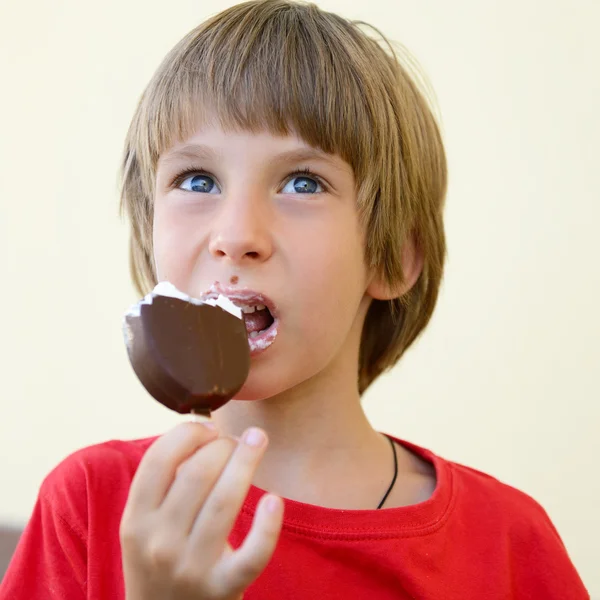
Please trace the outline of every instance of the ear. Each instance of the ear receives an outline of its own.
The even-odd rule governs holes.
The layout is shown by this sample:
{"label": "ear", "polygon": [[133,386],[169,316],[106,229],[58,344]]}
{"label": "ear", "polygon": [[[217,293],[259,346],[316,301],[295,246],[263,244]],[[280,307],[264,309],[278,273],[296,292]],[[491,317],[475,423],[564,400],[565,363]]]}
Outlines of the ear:
{"label": "ear", "polygon": [[389,300],[400,297],[410,291],[418,279],[423,269],[424,261],[423,253],[415,240],[413,235],[404,244],[401,255],[402,267],[404,278],[404,282],[395,286],[388,285],[379,274],[374,274],[371,279],[367,288],[366,293],[374,299],[379,300]]}

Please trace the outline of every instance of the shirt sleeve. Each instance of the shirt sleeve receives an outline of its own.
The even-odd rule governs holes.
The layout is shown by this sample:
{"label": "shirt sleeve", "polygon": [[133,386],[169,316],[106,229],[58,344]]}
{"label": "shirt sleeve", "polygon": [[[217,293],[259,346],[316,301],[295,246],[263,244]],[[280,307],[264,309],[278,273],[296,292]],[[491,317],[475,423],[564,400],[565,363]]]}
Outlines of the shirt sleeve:
{"label": "shirt sleeve", "polygon": [[515,597],[525,600],[540,598],[551,600],[590,600],[590,595],[573,564],[562,539],[554,525],[543,508],[538,506],[538,517],[534,525],[514,547],[514,555],[513,559],[514,571],[518,574],[516,581]]}
{"label": "shirt sleeve", "polygon": [[86,548],[85,537],[57,511],[50,498],[45,495],[43,487],[37,500],[31,517],[21,537],[7,571],[0,585],[0,600],[66,600],[77,600],[86,598]]}

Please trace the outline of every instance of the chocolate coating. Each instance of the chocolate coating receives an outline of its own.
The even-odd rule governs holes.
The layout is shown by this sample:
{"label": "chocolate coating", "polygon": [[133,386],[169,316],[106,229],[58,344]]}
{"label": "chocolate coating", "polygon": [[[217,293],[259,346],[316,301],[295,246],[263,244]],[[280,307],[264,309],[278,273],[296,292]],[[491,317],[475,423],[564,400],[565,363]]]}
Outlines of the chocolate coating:
{"label": "chocolate coating", "polygon": [[250,353],[244,321],[219,307],[205,304],[198,305],[173,297],[156,295],[150,304],[141,304],[139,316],[126,315],[128,354],[134,370],[146,390],[160,403],[179,413],[197,412],[205,414],[222,406],[240,390],[248,375],[250,364]]}

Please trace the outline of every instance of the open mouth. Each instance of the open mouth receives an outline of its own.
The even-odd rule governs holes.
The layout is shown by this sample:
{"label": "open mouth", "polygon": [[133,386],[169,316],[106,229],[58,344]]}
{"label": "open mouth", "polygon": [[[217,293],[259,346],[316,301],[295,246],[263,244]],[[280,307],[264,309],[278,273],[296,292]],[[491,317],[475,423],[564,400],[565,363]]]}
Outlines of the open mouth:
{"label": "open mouth", "polygon": [[254,355],[268,348],[273,342],[277,334],[277,329],[278,321],[267,306],[263,304],[253,304],[232,299],[232,301],[242,309],[242,314],[248,335],[248,339],[251,355]]}
{"label": "open mouth", "polygon": [[242,313],[249,339],[253,339],[267,332],[270,327],[274,324],[274,319],[269,309],[263,304],[259,304],[257,305],[249,306],[245,305],[241,306]]}
{"label": "open mouth", "polygon": [[278,332],[279,319],[277,309],[272,301],[263,294],[249,290],[240,290],[224,289],[216,284],[202,297],[216,297],[219,293],[225,296],[241,309],[246,328],[251,355],[255,355],[267,349],[274,341]]}

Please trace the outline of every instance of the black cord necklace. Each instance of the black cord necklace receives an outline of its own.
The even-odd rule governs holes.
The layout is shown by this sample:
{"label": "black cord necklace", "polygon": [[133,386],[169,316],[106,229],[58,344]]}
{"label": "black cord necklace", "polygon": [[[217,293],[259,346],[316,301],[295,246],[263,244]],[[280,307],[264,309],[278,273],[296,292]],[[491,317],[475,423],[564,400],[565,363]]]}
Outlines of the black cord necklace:
{"label": "black cord necklace", "polygon": [[396,451],[395,445],[392,439],[388,436],[386,436],[391,444],[394,458],[394,475],[390,485],[388,489],[380,503],[377,508],[378,510],[382,507],[384,503],[391,491],[394,485],[397,478],[398,472],[397,456]]}

